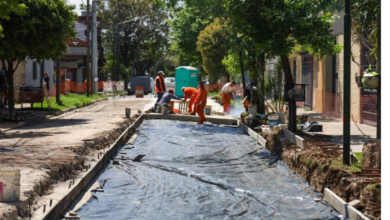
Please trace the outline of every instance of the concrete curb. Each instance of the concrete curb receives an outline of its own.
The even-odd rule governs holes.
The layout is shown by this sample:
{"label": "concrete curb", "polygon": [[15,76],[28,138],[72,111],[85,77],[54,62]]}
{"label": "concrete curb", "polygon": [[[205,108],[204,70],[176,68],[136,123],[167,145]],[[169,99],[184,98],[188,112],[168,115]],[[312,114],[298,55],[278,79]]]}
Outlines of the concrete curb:
{"label": "concrete curb", "polygon": [[245,123],[239,122],[240,125],[242,130],[252,137],[253,138],[261,145],[265,147],[267,146],[267,141],[260,135],[244,124]]}
{"label": "concrete curb", "polygon": [[[37,219],[52,220],[58,218],[73,202],[77,198],[81,191],[87,187],[88,185],[101,170],[105,167],[109,160],[116,152],[119,148],[123,146],[125,140],[129,135],[132,132],[139,126],[140,126],[143,120],[143,115],[141,115],[133,124],[129,126],[111,146],[104,153],[97,161],[94,165],[92,165],[88,171],[80,175],[74,179],[74,183],[69,183],[70,188],[68,188],[68,182],[59,186],[65,192],[59,193],[53,192],[57,197],[62,195],[58,194],[63,194],[62,199],[56,200],[49,198],[53,195],[48,195],[41,198],[47,201],[53,200],[54,202],[53,206],[45,208],[47,209],[43,213],[43,206],[35,211],[32,219]],[[69,181],[72,182],[72,180]]]}
{"label": "concrete curb", "polygon": [[324,200],[326,201],[334,208],[344,216],[348,219],[359,220],[370,220],[359,211],[347,203],[328,188],[325,188],[324,193]]}
{"label": "concrete curb", "polygon": [[[199,120],[199,116],[187,115],[176,115],[178,114],[165,115],[154,113],[146,113],[142,115],[144,115],[144,119],[163,119],[174,120],[185,121],[198,122]],[[237,119],[217,116],[206,116],[206,121],[210,122],[214,124],[222,124],[233,125],[237,125]]]}
{"label": "concrete curb", "polygon": [[301,136],[296,135],[292,132],[287,129],[283,129],[284,138],[288,140],[296,145],[302,149],[305,149],[307,144],[304,138],[300,137]]}

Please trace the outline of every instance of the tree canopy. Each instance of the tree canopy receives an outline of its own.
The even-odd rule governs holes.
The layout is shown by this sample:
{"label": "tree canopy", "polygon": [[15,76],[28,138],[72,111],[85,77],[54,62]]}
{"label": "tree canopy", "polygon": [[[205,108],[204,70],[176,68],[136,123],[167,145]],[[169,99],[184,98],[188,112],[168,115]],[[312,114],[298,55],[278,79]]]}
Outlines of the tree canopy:
{"label": "tree canopy", "polygon": [[168,17],[166,6],[161,1],[149,0],[144,0],[140,1],[134,0],[110,0],[107,8],[101,7],[99,14],[102,26],[108,28],[104,40],[106,45],[113,48],[110,52],[108,58],[113,59],[115,54],[112,54],[115,50],[113,43],[118,39],[116,35],[115,28],[119,29],[120,51],[120,60],[126,68],[131,68],[133,73],[137,75],[142,75],[147,71],[149,73],[161,56],[165,56],[168,46],[168,32],[169,26],[167,21]]}
{"label": "tree canopy", "polygon": [[352,33],[355,38],[355,42],[363,44],[370,52],[370,56],[376,60],[378,59],[377,56],[378,42],[377,44],[378,23],[378,19],[380,15],[380,11],[381,7],[378,0],[353,0],[351,6]]}
{"label": "tree canopy", "polygon": [[198,37],[197,45],[197,49],[201,54],[203,62],[203,67],[205,71],[209,74],[209,80],[215,82],[221,77],[225,75],[227,79],[230,79],[230,76],[222,62],[224,58],[228,55],[229,48],[230,34],[228,28],[228,20],[221,18],[215,18],[213,22],[208,25],[205,29],[201,31]]}
{"label": "tree canopy", "polygon": [[14,13],[17,14],[22,15],[24,12],[25,14],[26,6],[25,4],[18,1],[12,0],[1,0],[0,3],[0,39],[3,35],[2,34],[3,29],[2,24],[3,19],[4,20],[8,20],[10,19],[10,15]]}
{"label": "tree canopy", "polygon": [[14,107],[13,86],[13,74],[19,63],[28,57],[40,61],[47,59],[52,59],[60,57],[66,52],[67,47],[63,42],[70,40],[75,36],[75,22],[78,16],[72,11],[74,7],[69,5],[63,0],[45,0],[33,1],[25,0],[17,2],[25,4],[25,13],[13,12],[9,14],[9,19],[0,19],[3,27],[3,33],[4,37],[0,40],[0,60],[6,68],[8,78],[10,83],[9,92],[9,103],[11,113]]}

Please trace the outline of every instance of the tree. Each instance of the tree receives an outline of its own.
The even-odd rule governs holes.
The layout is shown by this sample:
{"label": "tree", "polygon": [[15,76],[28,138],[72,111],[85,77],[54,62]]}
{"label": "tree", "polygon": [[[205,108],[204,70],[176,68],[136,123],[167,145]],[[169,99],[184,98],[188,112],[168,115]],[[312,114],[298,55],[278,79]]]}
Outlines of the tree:
{"label": "tree", "polygon": [[4,37],[0,41],[0,60],[6,68],[7,76],[9,83],[9,110],[11,114],[14,109],[14,94],[13,75],[19,64],[26,59],[27,56],[38,61],[42,61],[48,59],[55,59],[61,57],[63,53],[67,51],[67,46],[63,42],[70,40],[75,36],[75,22],[78,16],[71,11],[75,8],[69,5],[63,0],[48,0],[30,1],[18,1],[26,4],[26,9],[24,15],[16,12],[10,14],[8,20],[4,19],[0,19],[4,29],[3,30]]}
{"label": "tree", "polygon": [[[334,39],[330,31],[333,20],[333,14],[326,12],[328,7],[334,5],[337,0],[281,0],[277,1],[257,0],[248,0],[244,1],[238,0],[226,0],[224,5],[235,29],[240,32],[249,37],[257,44],[261,47],[267,57],[271,57],[280,56],[283,68],[287,89],[292,89],[294,84],[288,58],[288,55],[292,53],[296,45],[300,45],[304,49],[321,57],[334,54],[341,49],[334,43]],[[296,131],[296,105],[295,101],[289,100],[289,129],[294,132]]]}
{"label": "tree", "polygon": [[4,20],[8,20],[10,19],[10,15],[13,13],[20,15],[24,14],[26,9],[26,5],[23,3],[18,2],[20,1],[10,0],[2,0],[1,4],[0,5],[0,38],[3,37],[2,32],[3,31],[2,22]]}
{"label": "tree", "polygon": [[352,36],[354,36],[355,43],[361,43],[370,51],[369,55],[373,57],[375,62],[378,60],[377,57],[378,44],[377,39],[378,23],[378,19],[380,15],[380,5],[377,0],[353,0],[351,7],[352,32]]}
{"label": "tree", "polygon": [[172,40],[171,49],[172,53],[178,54],[179,56],[180,65],[187,65],[196,67],[200,70],[200,74],[204,72],[201,53],[197,49],[197,44],[199,33],[217,17],[224,17],[224,9],[221,5],[221,0],[210,1],[208,0],[199,0],[195,1],[189,0],[180,1],[174,0],[169,0],[171,7],[172,14],[173,19],[170,23],[172,30],[170,33]]}
{"label": "tree", "polygon": [[230,80],[230,75],[226,69],[222,62],[224,58],[228,55],[229,47],[230,36],[231,36],[227,27],[228,23],[227,19],[219,18],[215,18],[213,22],[208,25],[204,30],[200,32],[197,43],[197,50],[201,53],[203,62],[203,67],[209,75],[209,81],[216,81],[219,77],[225,76],[229,82]]}
{"label": "tree", "polygon": [[102,21],[102,25],[110,29],[108,30],[104,40],[106,45],[114,49],[108,51],[112,60],[115,56],[115,48],[113,42],[119,38],[120,42],[120,56],[119,61],[127,68],[132,68],[135,75],[142,75],[146,72],[153,72],[152,69],[161,56],[165,56],[168,46],[168,32],[169,26],[167,22],[167,12],[165,4],[161,1],[151,0],[144,0],[140,1],[134,0],[109,0],[108,8],[100,7],[99,16]]}

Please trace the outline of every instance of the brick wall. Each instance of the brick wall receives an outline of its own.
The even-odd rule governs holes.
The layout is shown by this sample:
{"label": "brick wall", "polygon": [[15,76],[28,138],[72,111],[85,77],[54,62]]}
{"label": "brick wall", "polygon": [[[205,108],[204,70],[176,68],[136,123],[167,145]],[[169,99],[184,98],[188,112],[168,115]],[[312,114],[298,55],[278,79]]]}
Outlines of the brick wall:
{"label": "brick wall", "polygon": [[[361,116],[361,100],[360,102],[361,92],[357,85],[355,81],[355,73],[360,73],[360,67],[355,63],[351,60],[351,80],[350,78],[351,84],[351,118],[352,116],[356,122],[362,123]],[[339,80],[338,90],[340,91],[340,106],[339,104],[341,118],[343,113],[343,92],[344,78],[343,73],[344,75],[344,66],[343,62],[344,58],[344,52],[343,50],[338,54],[336,55],[338,60],[337,69]],[[352,52],[352,56],[354,56],[356,61],[360,63],[360,58],[361,48],[359,44],[353,44],[351,47]],[[344,36],[339,34],[336,38],[337,44],[343,45],[344,41]]]}

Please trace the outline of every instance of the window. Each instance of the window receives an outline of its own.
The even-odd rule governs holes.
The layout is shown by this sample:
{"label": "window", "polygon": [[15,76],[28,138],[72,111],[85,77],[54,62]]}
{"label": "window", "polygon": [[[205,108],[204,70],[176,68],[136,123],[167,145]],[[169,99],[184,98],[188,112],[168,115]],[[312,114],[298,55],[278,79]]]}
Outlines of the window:
{"label": "window", "polygon": [[35,62],[33,62],[33,78],[34,80],[37,79],[37,63]]}

